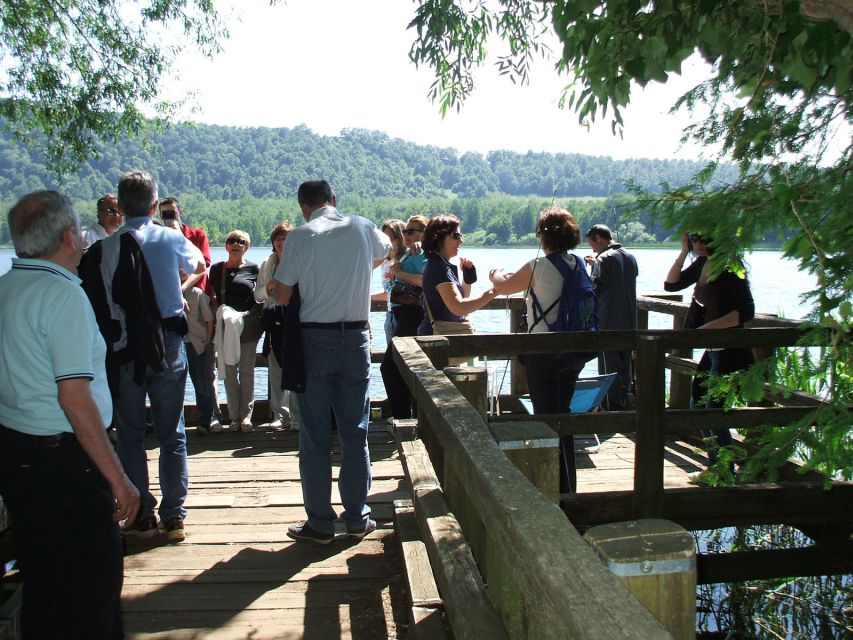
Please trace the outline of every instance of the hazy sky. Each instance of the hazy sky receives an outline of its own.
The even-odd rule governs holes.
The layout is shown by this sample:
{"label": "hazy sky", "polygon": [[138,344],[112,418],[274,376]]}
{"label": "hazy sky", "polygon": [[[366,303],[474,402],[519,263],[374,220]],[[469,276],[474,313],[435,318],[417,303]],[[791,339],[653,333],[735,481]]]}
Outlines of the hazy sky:
{"label": "hazy sky", "polygon": [[[194,91],[199,112],[187,117],[205,123],[239,126],[293,127],[303,124],[321,135],[337,135],[343,127],[379,130],[415,143],[484,153],[494,149],[578,153],[615,157],[697,158],[696,148],[678,148],[682,128],[690,121],[686,114],[675,116],[666,114],[676,96],[702,79],[705,69],[700,62],[685,67],[685,77],[673,76],[667,85],[651,85],[632,94],[632,104],[624,114],[624,139],[611,135],[610,118],[597,119],[589,131],[579,125],[573,111],[558,109],[557,102],[567,78],[558,77],[551,60],[535,65],[529,86],[517,87],[487,64],[477,75],[475,92],[458,113],[450,112],[443,120],[427,95],[433,77],[429,68],[416,69],[407,56],[415,34],[406,28],[414,13],[415,3],[404,0],[289,0],[271,8],[265,0],[240,0],[228,9],[231,38],[223,43],[225,50],[211,61],[184,53],[177,64],[181,80],[170,84],[170,92]],[[501,51],[495,48],[492,62]]]}

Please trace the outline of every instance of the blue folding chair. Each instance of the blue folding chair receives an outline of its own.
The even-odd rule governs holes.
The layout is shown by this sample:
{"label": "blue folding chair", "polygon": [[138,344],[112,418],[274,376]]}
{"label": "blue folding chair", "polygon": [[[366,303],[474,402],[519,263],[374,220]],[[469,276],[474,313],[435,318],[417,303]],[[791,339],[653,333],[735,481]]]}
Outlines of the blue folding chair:
{"label": "blue folding chair", "polygon": [[[574,392],[570,402],[571,413],[581,413],[594,412],[600,408],[601,404],[617,375],[615,372],[601,375],[581,378],[577,380]],[[520,401],[529,414],[533,414],[532,402],[529,396],[520,396]],[[600,448],[600,441],[597,434],[592,434],[596,441],[596,446],[587,448],[585,452],[589,454],[598,452]]]}

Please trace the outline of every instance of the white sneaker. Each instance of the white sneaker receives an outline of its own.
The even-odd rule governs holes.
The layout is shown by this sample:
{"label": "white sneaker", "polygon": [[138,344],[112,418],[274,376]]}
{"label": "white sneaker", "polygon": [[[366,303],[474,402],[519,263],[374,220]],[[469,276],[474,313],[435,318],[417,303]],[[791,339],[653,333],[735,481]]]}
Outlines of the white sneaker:
{"label": "white sneaker", "polygon": [[283,427],[283,423],[281,418],[277,418],[275,419],[269,423],[269,427],[275,429],[282,429]]}
{"label": "white sneaker", "polygon": [[254,427],[250,418],[245,418],[239,423],[240,429],[243,433],[248,433],[254,431]]}

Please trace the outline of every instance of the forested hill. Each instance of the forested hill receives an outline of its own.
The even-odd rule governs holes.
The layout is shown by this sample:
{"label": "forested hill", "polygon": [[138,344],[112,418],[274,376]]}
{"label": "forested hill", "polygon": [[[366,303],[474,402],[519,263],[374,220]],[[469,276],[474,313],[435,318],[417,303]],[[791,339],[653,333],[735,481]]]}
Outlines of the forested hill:
{"label": "forested hill", "polygon": [[[4,133],[0,139],[0,200],[10,200],[34,189],[60,187],[75,199],[89,200],[114,189],[119,173],[130,168],[147,168],[159,179],[161,194],[196,195],[209,199],[230,200],[245,198],[272,199],[292,198],[299,183],[311,177],[327,177],[339,193],[366,198],[386,196],[416,198],[454,195],[471,199],[491,194],[551,196],[555,189],[561,197],[605,196],[626,191],[624,181],[632,180],[645,189],[656,190],[661,183],[682,184],[701,168],[701,163],[681,160],[624,160],[575,154],[493,151],[484,156],[476,153],[459,153],[454,149],[418,145],[375,131],[347,128],[339,137],[319,136],[303,125],[295,128],[249,128],[183,124],[152,135],[146,143],[132,141],[102,149],[102,156],[85,164],[76,175],[65,177],[60,184],[46,169],[40,157]],[[733,168],[721,170],[720,179],[734,179]]]}

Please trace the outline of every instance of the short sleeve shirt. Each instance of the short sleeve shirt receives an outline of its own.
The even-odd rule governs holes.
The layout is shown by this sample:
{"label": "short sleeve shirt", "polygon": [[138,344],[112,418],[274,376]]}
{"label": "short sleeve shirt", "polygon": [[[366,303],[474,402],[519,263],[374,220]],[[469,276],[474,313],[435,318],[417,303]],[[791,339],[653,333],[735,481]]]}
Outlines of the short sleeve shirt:
{"label": "short sleeve shirt", "polygon": [[429,306],[429,314],[424,315],[428,324],[430,313],[433,320],[440,321],[462,322],[464,318],[451,313],[444,303],[435,287],[444,283],[452,283],[458,288],[460,295],[464,296],[464,291],[459,279],[457,266],[444,260],[439,254],[433,252],[429,254],[423,274],[423,287],[425,300]]}
{"label": "short sleeve shirt", "polygon": [[104,425],[110,424],[112,417],[112,404],[105,371],[106,347],[97,325],[92,307],[75,274],[52,262],[35,259],[13,259],[12,269],[0,278],[0,423],[11,429],[34,435],[52,435],[73,430],[58,401],[57,384],[64,380],[83,378],[90,381],[90,390]]}
{"label": "short sleeve shirt", "polygon": [[181,289],[179,270],[183,270],[187,275],[194,273],[199,263],[204,261],[201,251],[179,232],[171,228],[155,225],[148,216],[138,216],[126,220],[124,229],[135,229],[140,232],[142,251],[154,285],[155,294],[162,317],[168,318],[183,314],[183,295]]}
{"label": "short sleeve shirt", "polygon": [[312,211],[309,222],[290,231],[284,244],[281,261],[275,273],[275,280],[291,286],[298,284],[301,299],[300,322],[367,321],[370,310],[370,287],[374,262],[385,257],[390,249],[390,241],[371,221],[359,216],[341,215],[336,208],[329,206]]}

